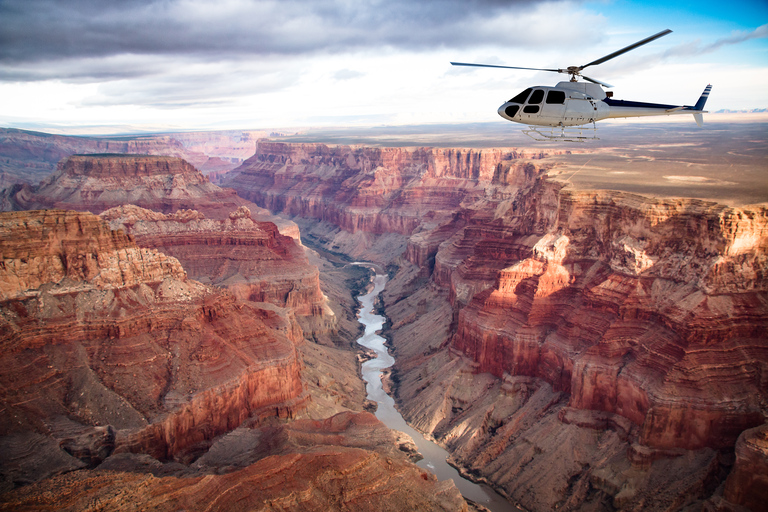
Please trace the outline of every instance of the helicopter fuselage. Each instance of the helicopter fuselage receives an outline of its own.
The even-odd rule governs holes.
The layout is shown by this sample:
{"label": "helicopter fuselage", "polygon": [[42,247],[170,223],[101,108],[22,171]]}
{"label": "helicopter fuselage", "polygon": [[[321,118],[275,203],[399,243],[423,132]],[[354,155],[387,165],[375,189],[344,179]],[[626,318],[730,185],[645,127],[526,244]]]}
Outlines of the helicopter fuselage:
{"label": "helicopter fuselage", "polygon": [[[583,125],[610,118],[618,118],[700,113],[702,109],[696,107],[614,100],[606,94],[600,85],[591,83],[568,81],[563,81],[554,86],[536,86],[527,89],[499,107],[498,112],[500,116],[510,121],[535,126],[565,127]],[[709,91],[707,89],[702,97],[705,98]]]}

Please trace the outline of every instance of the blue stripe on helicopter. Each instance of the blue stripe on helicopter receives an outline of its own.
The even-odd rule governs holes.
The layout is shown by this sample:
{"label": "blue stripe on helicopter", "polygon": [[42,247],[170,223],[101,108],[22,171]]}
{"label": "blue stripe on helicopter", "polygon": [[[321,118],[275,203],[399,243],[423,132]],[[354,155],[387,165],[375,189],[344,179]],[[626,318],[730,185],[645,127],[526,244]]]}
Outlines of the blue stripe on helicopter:
{"label": "blue stripe on helicopter", "polygon": [[[667,110],[671,109],[680,108],[676,105],[672,105],[651,103],[632,101],[619,100],[615,100],[611,98],[606,98],[601,101],[611,106],[620,107],[647,108],[654,108]],[[687,107],[687,106],[682,109],[688,109],[693,107]]]}

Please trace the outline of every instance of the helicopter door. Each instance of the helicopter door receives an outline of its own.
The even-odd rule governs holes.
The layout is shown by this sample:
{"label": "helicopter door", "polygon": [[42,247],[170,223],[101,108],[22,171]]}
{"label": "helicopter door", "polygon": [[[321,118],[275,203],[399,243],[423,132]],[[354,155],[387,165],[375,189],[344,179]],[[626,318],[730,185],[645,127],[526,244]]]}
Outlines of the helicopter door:
{"label": "helicopter door", "polygon": [[592,122],[592,120],[597,118],[596,102],[586,96],[580,97],[577,95],[570,94],[566,101],[566,106],[562,123],[566,126],[580,125]]}
{"label": "helicopter door", "polygon": [[566,95],[565,91],[554,89],[550,89],[547,93],[545,101],[542,107],[542,120],[548,121],[551,125],[556,126],[562,122],[566,111]]}

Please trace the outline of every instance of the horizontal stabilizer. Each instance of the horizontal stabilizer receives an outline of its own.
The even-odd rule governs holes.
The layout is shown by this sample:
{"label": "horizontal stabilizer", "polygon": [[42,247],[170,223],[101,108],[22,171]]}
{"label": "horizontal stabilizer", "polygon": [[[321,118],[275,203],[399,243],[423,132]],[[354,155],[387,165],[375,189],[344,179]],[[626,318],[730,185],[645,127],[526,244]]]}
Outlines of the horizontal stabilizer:
{"label": "horizontal stabilizer", "polygon": [[681,106],[679,106],[669,109],[667,109],[666,112],[670,112],[670,113],[682,110],[685,107]]}

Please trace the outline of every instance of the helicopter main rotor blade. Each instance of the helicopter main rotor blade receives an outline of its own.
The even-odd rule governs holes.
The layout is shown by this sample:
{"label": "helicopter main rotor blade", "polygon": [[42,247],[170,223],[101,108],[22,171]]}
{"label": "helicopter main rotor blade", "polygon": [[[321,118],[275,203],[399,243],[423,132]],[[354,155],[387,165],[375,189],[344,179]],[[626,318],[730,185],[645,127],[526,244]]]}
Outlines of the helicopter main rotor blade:
{"label": "helicopter main rotor blade", "polygon": [[647,38],[637,42],[622,49],[605,56],[601,58],[579,67],[579,71],[589,66],[600,64],[616,57],[620,55],[652,41],[673,32],[669,29],[660,32]]}
{"label": "helicopter main rotor blade", "polygon": [[613,88],[613,86],[607,83],[582,75],[578,75],[585,80],[593,83],[598,84],[604,87],[611,88]]}
{"label": "helicopter main rotor blade", "polygon": [[483,67],[496,68],[514,69],[533,70],[541,71],[560,72],[560,70],[556,69],[531,68],[525,67],[515,67],[509,66],[493,65],[479,64],[469,63],[451,62],[452,65],[457,66]]}

